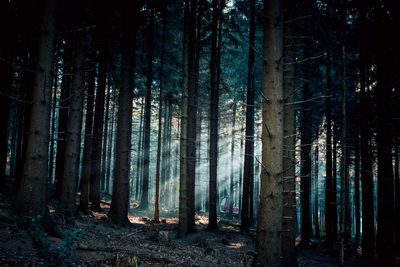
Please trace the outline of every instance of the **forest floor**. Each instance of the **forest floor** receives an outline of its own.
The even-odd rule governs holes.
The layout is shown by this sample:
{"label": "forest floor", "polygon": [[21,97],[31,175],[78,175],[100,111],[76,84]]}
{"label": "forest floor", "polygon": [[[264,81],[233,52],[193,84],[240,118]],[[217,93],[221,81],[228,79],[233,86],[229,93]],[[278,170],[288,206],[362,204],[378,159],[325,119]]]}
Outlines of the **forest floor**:
{"label": "forest floor", "polygon": [[[67,224],[54,210],[50,202],[51,219],[64,234],[63,239],[51,236],[39,227],[35,218],[29,218],[23,223],[15,223],[10,212],[11,197],[0,193],[0,266],[139,266],[250,266],[254,258],[254,230],[249,234],[240,233],[234,218],[219,220],[219,232],[215,233],[206,231],[207,216],[196,215],[196,232],[183,240],[176,237],[177,223],[177,218],[172,217],[166,218],[172,214],[161,209],[161,223],[156,223],[151,219],[152,213],[132,209],[129,219],[133,225],[126,227],[119,227],[109,222],[106,215],[109,208],[108,200],[104,199],[101,212],[95,212],[86,215],[82,214],[71,224]],[[298,260],[299,266],[336,266],[335,251],[323,249],[317,240],[312,249],[298,249]],[[355,253],[349,252],[347,266],[374,266],[360,260]]]}

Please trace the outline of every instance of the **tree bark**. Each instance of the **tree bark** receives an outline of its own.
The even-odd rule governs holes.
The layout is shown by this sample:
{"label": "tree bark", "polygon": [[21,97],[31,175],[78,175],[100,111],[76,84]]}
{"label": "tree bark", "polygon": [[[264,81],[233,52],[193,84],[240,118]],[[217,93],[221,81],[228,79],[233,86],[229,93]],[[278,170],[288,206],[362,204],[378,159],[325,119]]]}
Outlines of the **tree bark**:
{"label": "tree bark", "polygon": [[[283,266],[290,267],[296,267],[297,265],[295,242],[296,233],[295,232],[296,217],[295,182],[295,116],[294,105],[284,105],[283,118],[284,125],[283,154],[283,181],[282,185],[283,189],[283,203],[282,232],[282,246]],[[284,96],[285,103],[292,103],[294,100],[293,94],[295,91],[295,84],[296,72],[294,64],[287,64],[285,68],[283,84]],[[285,45],[288,46],[284,60],[284,62],[295,62],[295,44],[293,41],[292,37],[294,30],[294,24],[286,24],[284,29],[285,31]],[[285,4],[287,8],[286,13],[285,20],[293,19],[295,16],[295,0],[287,0]]]}
{"label": "tree bark", "polygon": [[47,211],[46,202],[46,195],[48,172],[48,157],[49,129],[50,112],[49,103],[51,99],[51,94],[53,67],[55,44],[55,31],[56,19],[57,1],[48,0],[44,2],[40,39],[39,40],[38,61],[35,69],[32,104],[30,129],[27,142],[27,146],[21,180],[21,184],[14,203],[14,209],[18,214],[25,215],[45,215]]}
{"label": "tree bark", "polygon": [[255,50],[254,52],[255,38],[255,8],[256,2],[255,0],[251,0],[250,5],[250,18],[249,41],[248,71],[247,82],[247,91],[246,114],[246,125],[245,146],[243,187],[242,199],[241,222],[241,232],[249,232],[249,207],[253,204],[249,202],[252,183],[254,176],[254,70]]}
{"label": "tree bark", "polygon": [[218,79],[217,75],[218,69],[217,41],[218,37],[218,29],[219,7],[218,0],[212,0],[212,23],[211,46],[210,75],[210,143],[209,158],[210,162],[209,169],[209,221],[207,229],[211,231],[218,231],[217,218],[217,194],[218,190],[217,185],[217,175],[218,153],[218,118],[219,110],[218,106],[219,102]]}
{"label": "tree bark", "polygon": [[262,127],[262,160],[261,181],[260,210],[258,220],[256,242],[256,249],[257,255],[254,266],[282,266],[281,258],[282,252],[281,239],[283,208],[282,196],[283,190],[282,182],[283,170],[283,141],[284,137],[283,126],[284,113],[283,106],[283,63],[281,60],[283,56],[283,25],[281,0],[264,0],[264,38],[263,43],[264,47],[263,54],[263,92]]}
{"label": "tree bark", "polygon": [[[157,151],[156,174],[156,191],[154,217],[154,221],[159,222],[159,202],[160,182],[161,146],[162,123],[163,107],[163,103],[164,95],[163,97],[164,76],[163,78],[164,70],[165,44],[166,24],[166,9],[163,9],[163,17],[162,38],[161,57],[161,61],[159,75],[160,82],[159,89],[160,87],[159,94],[159,103],[158,126],[158,136]],[[164,127],[164,133],[166,130]]]}
{"label": "tree bark", "polygon": [[140,209],[147,210],[148,208],[148,201],[149,179],[150,155],[150,138],[151,130],[150,132],[151,114],[151,95],[153,76],[153,50],[154,28],[154,12],[155,11],[151,10],[149,27],[148,30],[147,43],[148,41],[147,62],[146,90],[145,102],[144,121],[144,148],[143,171],[143,175],[142,194],[141,201],[139,207]]}
{"label": "tree bark", "polygon": [[231,141],[231,154],[230,173],[230,192],[229,197],[230,201],[229,206],[229,212],[232,216],[233,212],[234,198],[234,158],[235,138],[235,133],[236,113],[236,101],[234,101],[232,111],[232,128],[231,132],[232,136]]}
{"label": "tree bark", "polygon": [[[87,101],[85,124],[85,135],[83,157],[82,162],[81,175],[80,188],[81,192],[80,199],[80,204],[79,209],[84,211],[89,209],[89,187],[91,168],[92,141],[93,135],[93,127],[94,99],[95,77],[95,73],[93,69],[87,72],[87,96],[86,103]],[[94,64],[89,64],[89,68],[91,69],[95,67]]]}
{"label": "tree bark", "polygon": [[84,60],[84,46],[83,42],[84,36],[81,32],[74,34],[74,44],[75,42],[74,55],[72,65],[73,72],[71,86],[71,94],[69,115],[67,122],[65,146],[65,167],[62,182],[60,198],[60,203],[58,209],[62,213],[67,217],[74,217],[76,210],[76,185],[78,181],[80,154],[80,144],[82,117],[83,93],[83,68],[82,64]]}
{"label": "tree bark", "polygon": [[355,238],[356,246],[358,247],[360,243],[360,217],[361,219],[360,209],[360,161],[358,135],[358,130],[357,133],[357,139],[356,137],[357,142],[356,142],[354,151],[355,155],[355,160],[354,169],[355,167],[354,176],[354,183],[355,191],[354,195],[355,199],[354,201],[355,211]]}
{"label": "tree bark", "polygon": [[99,68],[97,80],[97,84],[94,119],[93,129],[92,148],[91,163],[90,186],[90,192],[91,208],[94,210],[101,210],[100,201],[100,191],[101,169],[101,159],[103,131],[104,113],[105,93],[106,81],[106,77],[108,57],[108,46],[107,41],[102,41],[99,45]]}

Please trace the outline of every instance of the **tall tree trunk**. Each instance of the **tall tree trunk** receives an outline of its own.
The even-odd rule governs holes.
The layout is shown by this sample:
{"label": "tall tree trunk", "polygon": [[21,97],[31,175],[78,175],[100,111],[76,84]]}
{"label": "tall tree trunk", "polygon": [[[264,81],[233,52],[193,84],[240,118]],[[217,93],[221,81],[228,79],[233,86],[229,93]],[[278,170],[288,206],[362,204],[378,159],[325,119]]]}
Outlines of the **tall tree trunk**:
{"label": "tall tree trunk", "polygon": [[154,12],[155,11],[151,10],[149,27],[148,30],[147,43],[148,41],[147,62],[147,66],[146,89],[145,106],[144,117],[145,117],[144,124],[144,154],[143,177],[142,192],[142,196],[139,208],[147,211],[148,207],[148,201],[149,179],[150,153],[150,137],[151,131],[150,127],[151,121],[151,95],[153,76],[153,50],[154,28]]}
{"label": "tall tree trunk", "polygon": [[[166,26],[166,10],[164,7],[163,12],[163,19],[162,36],[161,59],[160,69],[159,74],[160,84],[159,89],[160,87],[159,94],[159,101],[158,128],[158,136],[157,151],[156,174],[156,191],[154,217],[154,221],[159,222],[159,201],[160,181],[161,147],[162,122],[163,108],[163,101],[164,95],[163,97],[164,76],[163,78],[164,70],[165,44]],[[166,128],[164,128],[164,132],[166,132]]]}
{"label": "tall tree trunk", "polygon": [[140,120],[138,132],[139,138],[138,143],[137,154],[137,158],[136,185],[136,192],[135,197],[136,195],[136,200],[139,200],[140,198],[140,177],[141,175],[140,168],[142,160],[141,154],[142,150],[142,143],[143,143],[142,139],[143,133],[142,135],[143,121],[143,111],[144,107],[143,102],[143,98],[141,98],[141,105]]}
{"label": "tall tree trunk", "polygon": [[[129,29],[125,29],[125,35],[121,45],[122,53],[121,82],[118,100],[118,113],[117,132],[115,148],[115,163],[113,185],[112,200],[110,209],[108,216],[113,222],[124,225],[130,224],[128,217],[129,205],[129,189],[131,146],[132,114],[132,106],[134,82],[135,64],[136,40],[136,25],[134,24],[132,32],[129,31]],[[126,16],[124,22],[129,25]]]}
{"label": "tall tree trunk", "polygon": [[55,197],[59,198],[61,191],[62,182],[65,166],[65,143],[67,127],[68,114],[70,102],[71,71],[71,66],[72,54],[73,50],[70,36],[66,36],[65,44],[63,56],[64,62],[61,90],[58,126],[57,150],[56,159],[55,178],[56,186],[56,190]]}
{"label": "tall tree trunk", "polygon": [[107,158],[108,140],[109,128],[108,130],[109,125],[109,121],[110,113],[109,115],[110,97],[110,89],[111,87],[110,78],[109,76],[107,87],[107,95],[105,115],[104,121],[105,119],[104,126],[104,133],[102,150],[102,154],[101,175],[101,190],[106,191],[107,193],[109,185],[107,182],[106,175]]}
{"label": "tall tree trunk", "polygon": [[106,77],[108,57],[108,46],[107,41],[102,41],[99,45],[99,68],[97,80],[97,84],[95,109],[93,130],[92,147],[91,163],[90,186],[90,192],[91,208],[94,210],[101,210],[100,201],[100,191],[101,169],[101,157],[103,132],[104,110],[105,97]]}
{"label": "tall tree trunk", "polygon": [[399,136],[396,137],[395,146],[395,177],[394,175],[395,181],[395,230],[396,228],[395,247],[395,253],[398,254],[400,253],[400,183],[399,162],[399,147],[400,143]]}
{"label": "tall tree trunk", "polygon": [[319,215],[319,207],[318,203],[319,199],[319,184],[318,186],[319,180],[318,182],[319,174],[319,125],[316,125],[316,141],[314,153],[314,204],[314,216],[315,234],[315,238],[320,238],[320,234]]}
{"label": "tall tree trunk", "polygon": [[[367,77],[367,67],[365,46],[361,45],[360,50],[360,114],[364,114],[361,117],[361,129],[360,133],[361,137],[361,170],[362,192],[362,256],[374,262],[374,234],[374,217],[373,194],[373,183],[372,160],[372,153],[370,145],[371,139],[370,110],[369,112],[370,106],[367,102],[367,95],[368,89],[366,85]],[[365,22],[366,10],[361,10],[359,18],[360,19],[361,37],[361,44],[366,37],[366,32]]]}
{"label": "tall tree trunk", "polygon": [[377,121],[377,135],[376,139],[377,147],[378,171],[378,184],[377,195],[378,207],[377,220],[378,222],[376,247],[378,258],[378,264],[382,266],[394,266],[394,214],[393,183],[392,142],[392,126],[391,103],[391,88],[388,65],[390,54],[387,44],[387,34],[382,30],[386,25],[386,11],[380,5],[377,9],[377,18],[379,29],[376,33],[377,40],[376,54],[377,78],[376,99]]}
{"label": "tall tree trunk", "polygon": [[89,64],[88,66],[91,70],[86,73],[87,83],[87,97],[86,101],[87,105],[86,107],[85,130],[85,135],[83,157],[82,162],[81,175],[80,188],[81,192],[80,199],[80,204],[79,208],[84,211],[89,209],[89,187],[91,168],[92,141],[93,135],[93,117],[94,99],[95,77],[94,64]]}
{"label": "tall tree trunk", "polygon": [[75,34],[74,43],[75,43],[72,67],[73,72],[72,75],[71,90],[70,109],[67,124],[65,147],[65,167],[62,182],[60,198],[59,211],[67,217],[73,217],[75,214],[76,204],[76,185],[78,181],[80,154],[80,144],[82,117],[83,95],[83,68],[82,64],[84,60],[84,46],[83,42],[84,36],[81,31]]}
{"label": "tall tree trunk", "polygon": [[[184,73],[182,90],[185,95],[183,103],[187,107],[183,107],[182,118],[182,126],[181,139],[184,139],[184,149],[181,148],[181,161],[182,159],[182,154],[185,153],[184,157],[185,163],[181,164],[180,183],[179,212],[179,217],[178,236],[183,237],[190,233],[194,232],[195,195],[196,139],[197,111],[197,89],[195,85],[196,81],[195,68],[196,46],[196,29],[197,7],[197,0],[190,0],[185,3],[184,20],[188,25],[184,27],[184,37],[183,48],[184,65],[183,69]],[[186,167],[186,171],[181,169]],[[184,130],[184,127],[188,128]]]}
{"label": "tall tree trunk", "polygon": [[283,105],[283,61],[281,61],[283,54],[283,24],[281,0],[264,0],[264,16],[263,65],[263,93],[262,126],[262,160],[261,181],[260,210],[258,220],[256,240],[256,249],[257,255],[254,266],[281,266],[282,245],[281,240],[283,208],[283,188],[282,184],[283,168],[283,141],[284,137],[283,124],[284,114]]}
{"label": "tall tree trunk", "polygon": [[249,41],[248,71],[247,82],[247,91],[246,114],[246,125],[245,146],[243,188],[242,201],[241,220],[241,226],[240,230],[243,232],[249,232],[249,208],[252,203],[249,203],[249,199],[251,190],[250,189],[254,176],[254,69],[255,53],[254,49],[255,41],[255,9],[256,1],[252,0],[250,2],[250,18]]}
{"label": "tall tree trunk", "polygon": [[345,243],[345,225],[346,207],[346,203],[347,169],[347,132],[346,97],[346,84],[345,80],[346,76],[346,58],[345,47],[343,44],[342,49],[343,63],[342,86],[342,118],[341,141],[341,148],[342,152],[341,163],[340,175],[341,179],[340,188],[340,221],[339,244],[339,249],[338,266],[343,267],[345,259],[344,251]]}
{"label": "tall tree trunk", "polygon": [[209,158],[210,162],[209,167],[209,218],[208,229],[212,231],[218,231],[217,218],[217,194],[218,190],[217,185],[217,175],[218,153],[218,117],[219,111],[218,107],[219,101],[218,80],[217,73],[218,63],[217,47],[218,29],[219,7],[218,0],[212,0],[212,6],[213,10],[212,15],[211,53],[210,68],[210,143]]}
{"label": "tall tree trunk", "polygon": [[354,199],[355,213],[355,242],[357,247],[359,246],[360,242],[360,217],[361,219],[360,209],[360,158],[359,151],[358,130],[357,133],[355,148],[354,150],[355,156],[355,160],[354,169],[355,167],[354,176],[354,186],[355,188],[354,193],[355,201]]}
{"label": "tall tree trunk", "polygon": [[236,101],[234,101],[232,111],[232,128],[231,132],[232,136],[231,141],[231,154],[230,173],[230,192],[229,197],[230,201],[229,206],[229,212],[232,216],[233,212],[234,198],[234,158],[235,138],[235,133],[236,113]]}
{"label": "tall tree trunk", "polygon": [[[284,128],[283,151],[283,181],[282,185],[283,189],[283,203],[282,232],[282,246],[283,266],[290,267],[297,267],[295,243],[295,229],[296,219],[295,181],[295,116],[294,105],[290,105],[294,100],[295,84],[296,72],[294,64],[285,64],[283,86],[285,103],[283,117]],[[287,63],[293,63],[295,60],[295,44],[293,41],[294,25],[291,23],[285,25],[285,45],[288,46],[284,60]],[[288,0],[284,3],[287,7],[285,21],[295,18],[295,0]]]}
{"label": "tall tree trunk", "polygon": [[55,33],[57,1],[48,0],[44,2],[41,30],[38,49],[38,60],[35,71],[34,80],[30,130],[28,137],[24,165],[22,173],[21,182],[14,204],[14,209],[18,214],[29,215],[45,215],[47,211],[46,202],[46,195],[48,171],[48,160],[49,126],[50,115],[49,102],[51,98],[52,77],[55,45]]}
{"label": "tall tree trunk", "polygon": [[241,216],[242,207],[242,203],[243,185],[243,162],[244,158],[243,156],[244,138],[245,130],[242,123],[242,127],[240,137],[240,156],[239,175],[239,186],[238,190],[239,194],[238,198],[239,206],[239,215]]}

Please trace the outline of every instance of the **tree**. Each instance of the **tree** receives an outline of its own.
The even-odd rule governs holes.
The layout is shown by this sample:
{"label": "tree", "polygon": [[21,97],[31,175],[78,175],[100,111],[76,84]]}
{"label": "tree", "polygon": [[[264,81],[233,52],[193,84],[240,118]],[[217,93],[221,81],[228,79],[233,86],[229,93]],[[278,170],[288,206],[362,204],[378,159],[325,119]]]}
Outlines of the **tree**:
{"label": "tree", "polygon": [[[162,39],[161,58],[161,62],[159,74],[160,82],[159,89],[160,87],[159,94],[159,103],[158,126],[159,124],[158,133],[157,153],[156,174],[156,195],[155,202],[154,221],[159,222],[159,203],[160,181],[160,176],[161,144],[162,125],[163,99],[163,93],[164,79],[163,74],[164,68],[165,46],[166,22],[166,10],[164,7],[163,14],[163,18]],[[164,133],[168,130],[164,127]]]}
{"label": "tree", "polygon": [[264,36],[263,43],[264,47],[263,58],[263,77],[262,142],[262,163],[261,178],[260,209],[258,220],[256,242],[256,248],[257,256],[255,260],[255,266],[281,266],[281,235],[283,208],[282,196],[283,154],[283,67],[281,59],[283,56],[283,25],[281,0],[264,0]]}
{"label": "tree", "polygon": [[65,155],[65,167],[62,182],[59,209],[66,217],[73,217],[75,214],[76,199],[75,195],[76,191],[76,185],[78,181],[80,153],[80,141],[82,117],[83,93],[83,64],[85,52],[84,49],[84,41],[85,35],[78,31],[75,36],[74,45],[73,70],[71,89],[70,109],[67,124],[67,128],[65,146],[66,146]]}
{"label": "tree", "polygon": [[14,204],[14,209],[18,214],[29,215],[45,215],[47,211],[46,202],[46,195],[48,171],[48,145],[50,138],[49,134],[50,130],[50,113],[49,102],[51,98],[51,94],[53,67],[55,44],[55,31],[56,19],[57,1],[47,0],[43,3],[41,29],[38,50],[38,60],[35,68],[32,105],[30,130],[29,132],[21,182]]}
{"label": "tree", "polygon": [[146,86],[145,106],[144,117],[144,148],[143,169],[143,173],[142,196],[141,201],[139,207],[144,210],[148,209],[148,201],[149,179],[150,153],[150,137],[151,103],[151,94],[153,78],[153,50],[154,28],[154,10],[150,7],[149,11],[150,13],[150,22],[148,27],[147,38],[148,45],[147,58],[147,63]]}
{"label": "tree", "polygon": [[[295,245],[295,227],[296,219],[295,184],[295,120],[294,105],[290,105],[294,101],[295,83],[295,65],[293,64],[295,60],[295,44],[292,37],[294,30],[294,23],[287,23],[284,28],[285,32],[285,43],[287,47],[284,59],[285,64],[283,86],[285,104],[283,114],[284,129],[283,152],[283,168],[284,172],[282,181],[283,193],[282,244],[283,265],[288,267],[297,265]],[[292,0],[288,0],[284,3],[287,7],[284,17],[285,21],[293,19],[295,15],[295,2]]]}
{"label": "tree", "polygon": [[249,202],[251,192],[250,187],[253,187],[254,171],[254,62],[255,54],[254,50],[255,40],[255,0],[251,0],[250,5],[250,18],[249,41],[248,73],[247,80],[247,89],[246,112],[246,122],[245,145],[243,180],[242,208],[241,211],[241,232],[249,232],[249,220],[253,218],[249,218],[249,207],[254,204]]}
{"label": "tree", "polygon": [[122,6],[125,10],[123,15],[124,27],[123,38],[121,42],[122,55],[121,74],[121,81],[118,99],[118,115],[117,130],[115,152],[115,162],[113,186],[112,199],[110,210],[108,216],[113,222],[124,225],[130,224],[128,217],[129,205],[129,188],[130,168],[131,160],[130,161],[131,150],[132,107],[134,80],[133,76],[135,68],[136,36],[136,20],[131,30],[128,26],[128,22],[131,15],[137,16],[136,12],[137,8],[135,3],[131,5],[126,3]]}
{"label": "tree", "polygon": [[217,184],[217,173],[218,151],[218,132],[219,96],[218,85],[217,68],[219,68],[217,64],[217,48],[218,20],[219,8],[218,0],[213,0],[212,5],[212,24],[211,47],[210,74],[210,145],[209,156],[210,162],[209,169],[210,167],[209,192],[209,218],[208,229],[215,232],[218,228],[217,221],[217,191],[218,193]]}

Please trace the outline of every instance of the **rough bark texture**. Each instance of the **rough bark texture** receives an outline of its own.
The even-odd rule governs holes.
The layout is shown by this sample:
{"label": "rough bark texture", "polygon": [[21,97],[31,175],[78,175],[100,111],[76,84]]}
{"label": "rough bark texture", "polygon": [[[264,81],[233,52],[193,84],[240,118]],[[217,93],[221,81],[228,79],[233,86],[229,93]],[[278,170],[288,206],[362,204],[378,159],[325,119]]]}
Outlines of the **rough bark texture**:
{"label": "rough bark texture", "polygon": [[218,150],[218,112],[219,114],[218,105],[219,99],[217,69],[217,41],[218,19],[219,8],[218,4],[218,0],[213,0],[212,4],[213,10],[212,26],[211,45],[210,77],[211,82],[210,93],[210,148],[209,152],[210,162],[209,169],[210,167],[209,192],[209,220],[208,229],[212,231],[216,231],[218,227],[217,224],[217,172]]}
{"label": "rough bark texture", "polygon": [[281,2],[280,0],[264,0],[264,21],[263,84],[262,135],[262,159],[261,182],[260,207],[257,230],[256,243],[256,248],[257,256],[255,262],[255,266],[281,266],[281,240],[283,208],[282,196],[283,154],[283,86],[283,64],[281,60],[283,53],[283,24]]}
{"label": "rough bark texture", "polygon": [[[163,90],[164,82],[163,75],[164,67],[165,45],[166,21],[166,15],[164,10],[162,34],[161,62],[159,74],[160,81],[159,100],[158,129],[157,155],[156,170],[156,191],[154,217],[154,221],[159,222],[159,202],[160,184],[161,152],[161,142],[162,126],[163,104]],[[163,130],[166,132],[166,129]]]}
{"label": "rough bark texture", "polygon": [[59,212],[63,213],[65,216],[69,217],[74,215],[76,207],[75,201],[76,185],[78,181],[80,153],[80,140],[82,119],[83,89],[83,70],[82,65],[84,58],[84,50],[83,41],[84,35],[80,32],[75,34],[74,44],[75,42],[74,55],[72,65],[73,71],[71,87],[71,91],[70,108],[67,123],[67,128],[65,146],[66,146],[65,155],[65,166],[62,183],[60,197]]}
{"label": "rough bark texture", "polygon": [[148,201],[149,179],[150,155],[150,140],[151,106],[151,95],[153,76],[153,50],[154,28],[154,11],[151,11],[150,17],[150,21],[148,30],[147,35],[148,48],[147,55],[147,66],[146,89],[145,103],[144,120],[144,149],[143,168],[143,172],[142,195],[140,205],[140,209],[147,210],[148,208]]}
{"label": "rough bark texture", "polygon": [[105,93],[106,81],[106,77],[108,53],[108,44],[104,40],[100,43],[99,52],[99,68],[97,82],[96,98],[94,120],[93,130],[92,147],[91,163],[90,186],[90,192],[91,208],[94,210],[100,210],[100,191],[101,169],[101,151],[103,130],[104,112]]}
{"label": "rough bark texture", "polygon": [[[374,229],[373,186],[372,163],[372,153],[370,145],[371,137],[371,126],[369,122],[370,116],[369,105],[367,102],[367,98],[366,94],[368,90],[366,84],[367,78],[366,53],[365,48],[361,45],[360,54],[360,114],[362,114],[361,119],[361,129],[360,133],[361,137],[361,170],[362,192],[362,253],[363,257],[373,261],[374,259]],[[360,22],[362,34],[362,40],[364,39],[365,31],[364,23],[365,19],[365,13],[360,11]]]}
{"label": "rough bark texture", "polygon": [[133,85],[134,62],[131,58],[135,56],[136,31],[132,35],[133,42],[128,42],[126,39],[122,45],[123,61],[121,71],[121,82],[118,100],[118,117],[115,150],[115,162],[113,186],[112,199],[110,210],[108,216],[113,222],[124,225],[129,223],[128,215],[129,207],[129,183],[130,173],[131,139],[132,117],[132,104],[134,83]]}
{"label": "rough bark texture", "polygon": [[236,106],[237,108],[236,101],[235,101],[233,105],[232,112],[232,127],[231,150],[231,154],[230,173],[230,186],[229,201],[230,199],[229,206],[229,213],[233,215],[234,197],[234,157],[235,137],[235,133],[236,113]]}
{"label": "rough bark texture", "polygon": [[377,194],[378,208],[377,219],[378,223],[377,232],[376,249],[378,257],[378,264],[381,266],[394,266],[394,219],[393,176],[392,153],[392,126],[391,103],[391,94],[392,88],[390,82],[389,71],[387,62],[389,62],[390,53],[387,48],[387,33],[383,30],[385,26],[385,18],[386,12],[382,7],[377,7],[377,19],[379,27],[379,32],[377,32],[377,49],[376,54],[377,76],[376,100],[377,120],[377,135],[376,139],[377,147],[378,171],[378,185]]}
{"label": "rough bark texture", "polygon": [[254,51],[255,37],[255,0],[251,0],[250,5],[250,21],[249,46],[248,69],[247,85],[246,120],[245,148],[243,178],[243,191],[242,198],[241,221],[241,232],[249,232],[249,208],[252,203],[249,203],[250,187],[252,187],[252,183],[254,176],[254,63],[255,55]]}
{"label": "rough bark texture", "polygon": [[[297,265],[295,242],[296,205],[295,198],[295,120],[294,105],[284,105],[284,119],[283,162],[283,203],[282,232],[282,248],[283,266],[290,267],[298,266]],[[284,75],[283,86],[285,103],[292,103],[294,98],[293,94],[295,91],[295,64],[288,64],[285,69]],[[284,60],[287,63],[295,61],[295,45],[292,38],[294,25],[292,24],[285,24],[285,44],[287,48]],[[294,18],[295,3],[294,0],[287,0],[285,3],[287,9],[284,18],[287,20]]]}
{"label": "rough bark texture", "polygon": [[[91,165],[92,143],[93,129],[94,97],[95,79],[95,75],[94,71],[90,71],[86,73],[87,79],[87,96],[86,101],[87,105],[86,107],[85,130],[85,135],[83,156],[82,163],[81,174],[80,189],[81,193],[80,198],[80,204],[79,208],[82,210],[89,210],[89,188]],[[93,63],[88,66],[94,68]]]}
{"label": "rough bark texture", "polygon": [[341,179],[340,186],[340,218],[339,245],[339,249],[338,266],[344,266],[345,257],[344,253],[345,241],[345,227],[346,203],[347,167],[347,131],[346,103],[346,84],[345,80],[346,76],[345,47],[343,44],[342,51],[343,60],[342,93],[342,118],[341,141],[341,147],[342,151],[341,164],[340,175]]}
{"label": "rough bark texture", "polygon": [[356,245],[357,247],[360,243],[360,220],[361,216],[360,211],[360,161],[358,137],[358,130],[357,133],[357,141],[355,145],[354,154],[355,152],[354,175],[354,185],[355,189],[354,196],[355,216],[354,214],[355,220],[355,239]]}
{"label": "rough bark texture", "polygon": [[31,116],[31,124],[27,142],[27,146],[21,182],[14,204],[14,208],[17,213],[25,215],[45,215],[47,210],[46,203],[46,193],[48,173],[48,154],[50,110],[49,103],[51,99],[52,76],[55,45],[55,33],[57,1],[48,0],[44,2],[41,30],[39,42],[38,59],[37,65],[35,70],[32,105]]}

